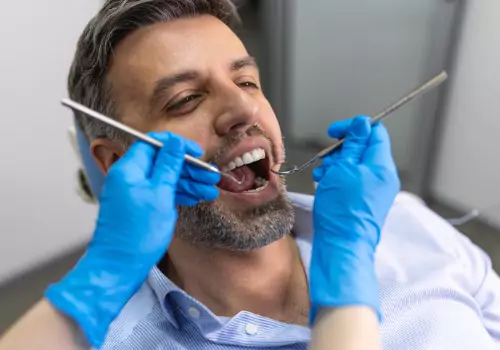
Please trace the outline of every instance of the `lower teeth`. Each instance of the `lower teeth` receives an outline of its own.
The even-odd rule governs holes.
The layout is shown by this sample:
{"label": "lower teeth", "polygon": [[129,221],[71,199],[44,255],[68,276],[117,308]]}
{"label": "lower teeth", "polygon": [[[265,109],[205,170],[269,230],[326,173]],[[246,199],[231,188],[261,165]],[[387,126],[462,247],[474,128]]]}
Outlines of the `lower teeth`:
{"label": "lower teeth", "polygon": [[246,191],[247,192],[257,192],[263,189],[267,186],[268,182],[268,181],[260,177],[257,177],[255,180],[255,184],[256,188],[252,190]]}
{"label": "lower teeth", "polygon": [[268,182],[268,181],[260,177],[257,177],[255,180],[255,184],[257,188],[259,188],[265,186]]}

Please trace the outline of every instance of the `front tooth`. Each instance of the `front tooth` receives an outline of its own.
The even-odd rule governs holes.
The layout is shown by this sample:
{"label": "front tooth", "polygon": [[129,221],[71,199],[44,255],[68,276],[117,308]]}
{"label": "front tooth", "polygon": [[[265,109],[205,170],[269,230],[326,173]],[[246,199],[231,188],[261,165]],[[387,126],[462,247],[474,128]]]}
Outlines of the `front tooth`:
{"label": "front tooth", "polygon": [[255,162],[261,159],[260,157],[260,153],[259,149],[256,149],[252,151],[252,155],[254,162]]}
{"label": "front tooth", "polygon": [[264,149],[259,149],[260,155],[261,155],[261,159],[265,159],[266,158],[266,154]]}
{"label": "front tooth", "polygon": [[246,153],[242,156],[242,161],[243,159],[244,164],[250,164],[254,162],[253,156],[252,153],[248,152]]}
{"label": "front tooth", "polygon": [[234,161],[234,162],[236,166],[236,167],[240,167],[244,165],[245,164],[241,158],[242,157],[237,157]]}
{"label": "front tooth", "polygon": [[236,166],[235,162],[231,162],[227,165],[228,171],[230,171],[236,168]]}

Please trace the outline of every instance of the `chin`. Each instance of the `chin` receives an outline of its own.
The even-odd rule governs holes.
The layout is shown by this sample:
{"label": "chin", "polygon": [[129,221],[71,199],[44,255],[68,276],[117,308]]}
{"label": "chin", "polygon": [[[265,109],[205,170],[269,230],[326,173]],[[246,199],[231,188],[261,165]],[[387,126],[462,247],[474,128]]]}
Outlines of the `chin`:
{"label": "chin", "polygon": [[268,186],[259,192],[252,194],[244,194],[222,193],[219,199],[210,203],[201,203],[195,207],[189,208],[180,208],[179,213],[179,219],[176,228],[176,236],[189,243],[203,248],[245,252],[251,251],[262,248],[281,239],[290,233],[294,222],[294,212],[285,191],[285,187],[278,176],[266,185]]}

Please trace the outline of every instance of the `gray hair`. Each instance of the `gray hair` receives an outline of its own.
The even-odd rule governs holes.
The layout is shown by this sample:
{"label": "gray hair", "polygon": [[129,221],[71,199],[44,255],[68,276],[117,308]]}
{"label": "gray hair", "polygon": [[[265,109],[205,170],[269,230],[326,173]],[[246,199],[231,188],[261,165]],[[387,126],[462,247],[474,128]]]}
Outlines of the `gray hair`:
{"label": "gray hair", "polygon": [[[107,79],[108,65],[117,44],[129,34],[140,28],[160,22],[166,22],[181,18],[192,17],[208,14],[217,18],[231,27],[240,22],[235,6],[230,0],[108,0],[100,11],[88,24],[80,38],[68,79],[68,89],[70,98],[96,111],[118,120],[120,120],[111,95],[112,87]],[[89,141],[99,138],[107,138],[118,142],[125,148],[131,141],[121,132],[100,122],[85,117],[75,111],[75,117],[79,126]]]}

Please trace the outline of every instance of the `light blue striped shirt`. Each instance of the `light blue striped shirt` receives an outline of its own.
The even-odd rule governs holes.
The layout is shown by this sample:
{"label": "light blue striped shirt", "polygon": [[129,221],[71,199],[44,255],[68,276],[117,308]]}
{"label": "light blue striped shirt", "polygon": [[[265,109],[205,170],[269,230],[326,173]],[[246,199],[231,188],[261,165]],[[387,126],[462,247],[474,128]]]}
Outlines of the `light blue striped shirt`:
{"label": "light blue striped shirt", "polygon": [[[391,350],[412,349],[465,349],[496,349],[494,341],[500,339],[500,280],[491,267],[490,259],[477,247],[413,196],[403,193],[398,196],[386,223],[376,257],[376,267],[381,289],[383,320],[381,326],[382,348]],[[146,349],[185,349],[208,350],[251,349],[306,349],[311,336],[310,328],[282,323],[243,310],[232,318],[218,317],[202,304],[185,293],[155,268],[151,273],[148,280],[128,303],[111,326],[103,349],[141,350]],[[296,213],[295,233],[306,272],[310,261],[312,229],[311,209],[313,198],[305,195],[290,194]]]}

